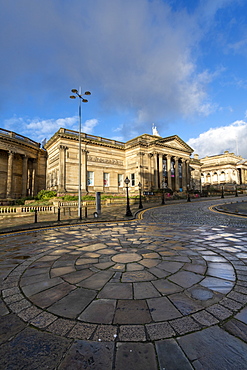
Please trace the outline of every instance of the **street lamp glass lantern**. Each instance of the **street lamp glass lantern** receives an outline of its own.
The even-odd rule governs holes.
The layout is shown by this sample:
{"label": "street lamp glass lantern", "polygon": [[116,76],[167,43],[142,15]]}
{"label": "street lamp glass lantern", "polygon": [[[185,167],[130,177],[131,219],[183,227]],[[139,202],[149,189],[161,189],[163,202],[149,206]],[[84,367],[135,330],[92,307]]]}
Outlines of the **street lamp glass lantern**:
{"label": "street lamp glass lantern", "polygon": [[130,181],[127,176],[126,179],[125,178],[124,182],[127,186],[130,182]]}
{"label": "street lamp glass lantern", "polygon": [[142,187],[142,185],[140,181],[138,184],[139,189],[143,188]]}

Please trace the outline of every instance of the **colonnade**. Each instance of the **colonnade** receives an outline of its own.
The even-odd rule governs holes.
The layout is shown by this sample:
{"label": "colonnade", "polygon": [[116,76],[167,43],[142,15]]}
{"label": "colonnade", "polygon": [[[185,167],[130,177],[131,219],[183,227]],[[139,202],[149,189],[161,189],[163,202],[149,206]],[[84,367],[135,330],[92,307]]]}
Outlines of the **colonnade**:
{"label": "colonnade", "polygon": [[[8,157],[7,161],[6,192],[6,198],[26,197],[27,195],[32,196],[37,195],[37,166],[38,160],[21,154],[16,153],[11,150],[7,152]],[[15,163],[15,156],[21,156],[22,162],[22,168],[16,168]],[[19,173],[21,177],[21,184],[14,180],[14,171]]]}
{"label": "colonnade", "polygon": [[140,161],[139,166],[140,170],[139,175],[140,182],[142,183],[142,179],[145,178],[145,172],[148,172],[148,182],[150,187],[156,189],[169,188],[175,191],[186,191],[187,186],[190,182],[189,159],[188,159],[159,152],[148,153],[148,165],[145,170],[145,167],[142,163],[144,162],[143,157],[145,154],[140,152]]}

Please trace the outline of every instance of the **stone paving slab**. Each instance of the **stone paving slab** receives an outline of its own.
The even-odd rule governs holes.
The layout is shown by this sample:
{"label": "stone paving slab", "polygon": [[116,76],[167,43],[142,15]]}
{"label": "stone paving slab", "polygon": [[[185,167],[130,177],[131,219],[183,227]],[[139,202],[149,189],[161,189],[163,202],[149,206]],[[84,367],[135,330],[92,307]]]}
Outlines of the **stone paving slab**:
{"label": "stone paving slab", "polygon": [[[1,299],[0,304],[0,351],[3,361],[0,368],[7,369],[71,369],[163,369],[247,369],[247,310],[247,220],[211,213],[207,208],[213,201],[162,207],[146,211],[139,220],[67,226],[0,236]],[[201,215],[199,222],[197,218],[199,210]],[[201,225],[201,220],[208,221]]]}

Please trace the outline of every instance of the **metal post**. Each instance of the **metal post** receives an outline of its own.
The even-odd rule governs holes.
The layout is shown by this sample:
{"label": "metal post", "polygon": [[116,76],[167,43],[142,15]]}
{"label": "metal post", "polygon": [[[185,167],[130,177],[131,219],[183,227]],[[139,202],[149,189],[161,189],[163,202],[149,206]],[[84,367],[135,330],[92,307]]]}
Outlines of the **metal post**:
{"label": "metal post", "polygon": [[139,181],[138,187],[139,185],[139,209],[143,209],[142,200],[141,194],[142,186],[142,185]]}
{"label": "metal post", "polygon": [[161,204],[164,205],[165,205],[165,199],[164,192],[164,188],[162,188],[162,200]]}
{"label": "metal post", "polygon": [[78,183],[78,216],[81,220],[82,217],[81,202],[81,102],[85,102],[84,103],[88,102],[88,100],[83,98],[83,95],[90,95],[92,94],[88,91],[86,91],[82,96],[81,91],[81,86],[78,93],[78,90],[74,89],[70,90],[77,96],[71,94],[70,98],[73,99],[79,98],[79,160]]}
{"label": "metal post", "polygon": [[96,192],[96,211],[99,216],[101,213],[101,201],[100,194],[101,194],[100,192]]}
{"label": "metal post", "polygon": [[124,216],[131,217],[133,216],[131,210],[130,211],[129,198],[128,189],[128,185],[130,181],[127,176],[125,180],[126,181],[124,181],[126,185],[126,190],[127,200],[126,211],[126,215]]}
{"label": "metal post", "polygon": [[236,184],[235,191],[235,197],[238,197],[237,186]]}
{"label": "metal post", "polygon": [[34,211],[34,223],[37,223],[37,213],[38,213],[36,208]]}
{"label": "metal post", "polygon": [[60,207],[58,207],[58,217],[57,221],[60,221]]}
{"label": "metal post", "polygon": [[[79,175],[78,190],[78,216],[80,220],[82,219],[81,210],[81,100],[79,97],[79,172],[78,177]],[[79,89],[79,95],[81,95],[81,86]]]}
{"label": "metal post", "polygon": [[221,198],[224,198],[224,186],[222,186]]}
{"label": "metal post", "polygon": [[191,200],[189,190],[189,185],[187,185],[187,202],[191,202]]}

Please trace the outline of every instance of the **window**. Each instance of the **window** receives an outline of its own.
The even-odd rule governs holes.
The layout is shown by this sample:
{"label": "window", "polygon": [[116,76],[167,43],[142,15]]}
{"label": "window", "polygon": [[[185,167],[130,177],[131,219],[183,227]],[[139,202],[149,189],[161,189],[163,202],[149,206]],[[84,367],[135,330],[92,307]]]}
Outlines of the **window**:
{"label": "window", "polygon": [[103,182],[104,186],[109,186],[109,173],[103,173]]}
{"label": "window", "polygon": [[166,158],[163,157],[163,177],[167,177],[167,162]]}
{"label": "window", "polygon": [[131,175],[131,184],[130,182],[131,186],[135,186],[135,175],[133,172]]}
{"label": "window", "polygon": [[218,175],[216,171],[213,176],[213,181],[216,182],[218,181]]}
{"label": "window", "polygon": [[175,177],[175,162],[173,158],[171,161],[171,177]]}
{"label": "window", "polygon": [[179,178],[182,178],[182,163],[180,162],[178,162],[178,166]]}
{"label": "window", "polygon": [[123,174],[118,174],[118,187],[123,187]]}
{"label": "window", "polygon": [[220,175],[220,181],[225,181],[226,179],[225,173],[223,170]]}
{"label": "window", "polygon": [[88,171],[87,174],[87,180],[88,186],[93,186],[94,184],[94,172],[90,171]]}

